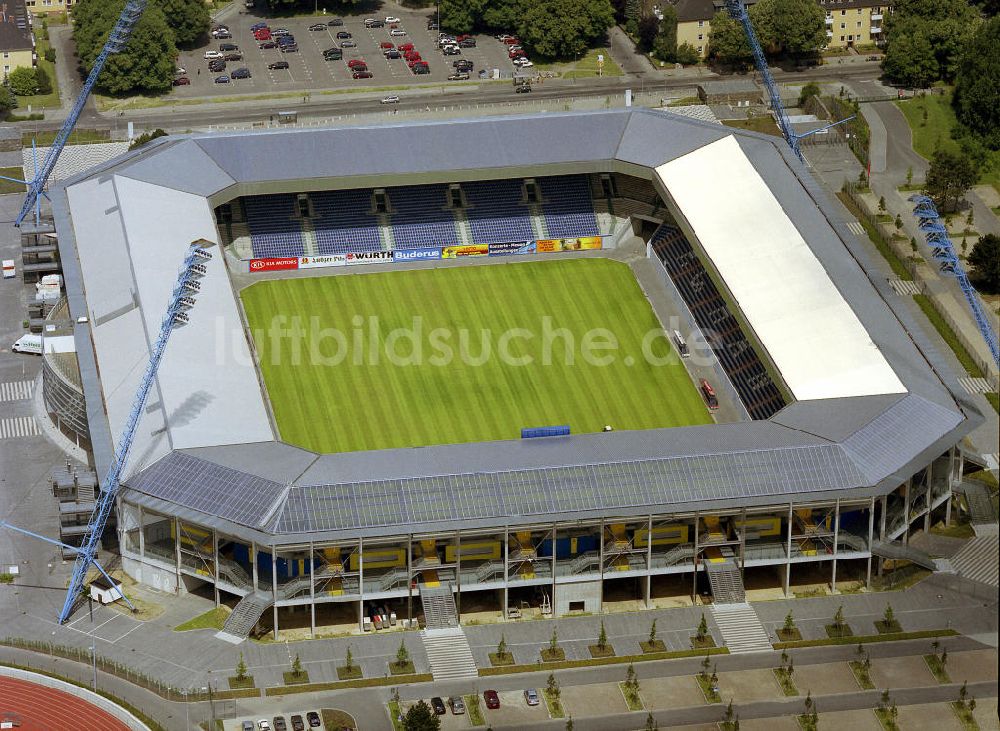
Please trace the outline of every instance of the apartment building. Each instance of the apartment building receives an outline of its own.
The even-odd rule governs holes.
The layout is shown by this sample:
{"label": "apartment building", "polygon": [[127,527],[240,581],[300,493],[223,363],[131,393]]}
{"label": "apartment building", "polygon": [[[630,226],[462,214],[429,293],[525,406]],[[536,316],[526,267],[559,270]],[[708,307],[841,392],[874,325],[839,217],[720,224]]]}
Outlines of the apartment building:
{"label": "apartment building", "polygon": [[4,80],[16,67],[33,67],[37,59],[30,20],[23,0],[10,0],[12,1],[0,3],[0,65],[2,65],[2,76]]}
{"label": "apartment building", "polygon": [[35,15],[46,15],[56,13],[69,11],[75,3],[75,0],[24,0],[29,11]]}

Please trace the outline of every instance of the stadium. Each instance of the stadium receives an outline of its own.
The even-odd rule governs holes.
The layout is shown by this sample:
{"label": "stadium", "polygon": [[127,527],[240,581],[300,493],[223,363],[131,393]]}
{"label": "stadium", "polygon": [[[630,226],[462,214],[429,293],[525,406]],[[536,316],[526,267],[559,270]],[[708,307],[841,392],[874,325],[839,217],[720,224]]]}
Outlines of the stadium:
{"label": "stadium", "polygon": [[117,509],[118,546],[126,572],[142,583],[167,592],[202,592],[235,607],[223,631],[233,641],[286,627],[367,626],[374,605],[430,627],[450,625],[475,611],[510,619],[529,607],[554,616],[612,610],[621,602],[652,606],[660,597],[712,595],[714,602],[739,602],[756,587],[788,592],[800,581],[868,586],[886,559],[921,559],[904,545],[909,532],[949,513],[951,491],[967,466],[960,440],[983,419],[955,383],[941,381],[940,356],[879,274],[867,244],[857,240],[783,141],[654,110],[624,109],[421,123],[168,136],[59,184],[52,196],[94,466],[102,474],[110,461],[190,242],[212,242],[196,302],[170,340],[135,438]]}

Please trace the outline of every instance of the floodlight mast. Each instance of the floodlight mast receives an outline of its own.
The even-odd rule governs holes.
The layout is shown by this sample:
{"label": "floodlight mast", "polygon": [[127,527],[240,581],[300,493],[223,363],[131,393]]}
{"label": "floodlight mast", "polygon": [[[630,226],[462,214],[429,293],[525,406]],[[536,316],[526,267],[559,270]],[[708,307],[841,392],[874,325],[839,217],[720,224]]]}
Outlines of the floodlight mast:
{"label": "floodlight mast", "polygon": [[36,170],[33,179],[27,182],[28,190],[20,212],[15,221],[15,226],[19,227],[27,214],[34,209],[36,225],[40,218],[40,196],[46,196],[45,187],[48,179],[63,149],[83,110],[87,100],[109,56],[121,52],[130,38],[133,29],[140,18],[147,4],[147,0],[127,0],[100,53],[95,60],[90,72],[77,97],[71,110],[39,168],[36,161]]}
{"label": "floodlight mast", "polygon": [[170,336],[174,329],[189,321],[182,311],[190,308],[197,290],[197,281],[207,272],[204,262],[213,257],[205,248],[212,243],[202,239],[192,243],[187,252],[156,341],[151,351],[148,364],[136,393],[116,450],[116,456],[101,486],[99,497],[91,516],[81,547],[77,550],[76,561],[64,604],[58,619],[60,625],[67,620],[82,589],[91,565],[96,563],[97,547],[118,494],[121,476],[127,463],[136,431]]}

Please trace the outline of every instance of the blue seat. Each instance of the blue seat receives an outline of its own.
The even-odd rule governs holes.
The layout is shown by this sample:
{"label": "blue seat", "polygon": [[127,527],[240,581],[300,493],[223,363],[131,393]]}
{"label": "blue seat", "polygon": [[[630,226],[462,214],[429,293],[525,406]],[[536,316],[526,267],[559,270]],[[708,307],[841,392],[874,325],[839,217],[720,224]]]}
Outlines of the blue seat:
{"label": "blue seat", "polygon": [[599,235],[588,179],[584,176],[551,176],[536,179],[542,195],[542,208],[545,218],[548,235],[553,238],[570,238]]}
{"label": "blue seat", "polygon": [[301,256],[304,254],[304,240],[299,220],[294,218],[295,212],[296,197],[290,193],[274,195],[252,196],[244,198],[244,208],[250,233],[253,256],[259,258]]}
{"label": "blue seat", "polygon": [[447,208],[448,185],[423,185],[421,186],[404,186],[388,189],[387,193],[395,248],[400,249],[449,246],[456,244],[460,241],[452,209]]}
{"label": "blue seat", "polygon": [[377,219],[372,212],[372,188],[348,190],[319,192],[310,194],[313,212],[312,223],[316,238],[318,254],[324,255],[378,251],[384,248]]}
{"label": "blue seat", "polygon": [[481,244],[532,241],[536,238],[530,219],[530,212],[524,201],[522,180],[496,180],[494,181],[478,181],[463,183],[462,187],[467,204],[466,213],[474,243]]}

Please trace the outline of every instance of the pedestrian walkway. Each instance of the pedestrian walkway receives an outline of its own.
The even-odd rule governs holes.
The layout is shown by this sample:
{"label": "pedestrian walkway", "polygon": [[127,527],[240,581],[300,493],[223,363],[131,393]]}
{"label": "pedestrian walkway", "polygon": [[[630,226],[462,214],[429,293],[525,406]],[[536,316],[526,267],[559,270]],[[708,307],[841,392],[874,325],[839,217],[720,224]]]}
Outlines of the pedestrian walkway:
{"label": "pedestrian walkway", "polygon": [[441,629],[429,629],[421,632],[421,636],[430,665],[433,677],[435,681],[478,677],[478,670],[467,639],[461,627],[449,627]]}
{"label": "pedestrian walkway", "polygon": [[970,394],[987,393],[993,390],[986,378],[964,377],[960,377],[958,380],[961,386]]}
{"label": "pedestrian walkway", "polygon": [[0,439],[36,436],[42,433],[34,417],[28,416],[12,417],[0,419]]}
{"label": "pedestrian walkway", "polygon": [[920,286],[914,281],[910,280],[892,279],[887,279],[888,282],[896,295],[903,296],[909,296],[921,294]]}
{"label": "pedestrian walkway", "polygon": [[853,233],[858,236],[866,236],[866,232],[860,222],[856,221],[851,221],[847,223],[847,228]]}
{"label": "pedestrian walkway", "polygon": [[970,539],[966,546],[951,558],[951,563],[959,574],[965,578],[995,587],[1000,587],[1000,577],[998,577],[998,550],[1000,550],[1000,540],[997,535],[984,535]]}
{"label": "pedestrian walkway", "polygon": [[732,604],[712,604],[712,611],[713,616],[723,636],[724,644],[729,650],[730,654],[771,651],[773,649],[766,632],[753,607],[747,603],[734,603]]}
{"label": "pedestrian walkway", "polygon": [[7,402],[31,399],[33,393],[34,381],[30,380],[24,380],[22,381],[6,382],[0,383],[0,402]]}

